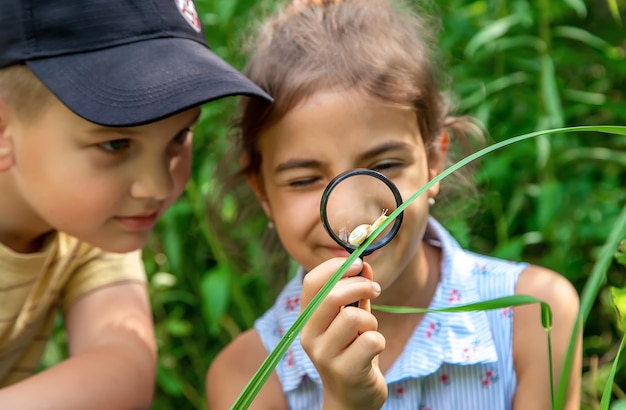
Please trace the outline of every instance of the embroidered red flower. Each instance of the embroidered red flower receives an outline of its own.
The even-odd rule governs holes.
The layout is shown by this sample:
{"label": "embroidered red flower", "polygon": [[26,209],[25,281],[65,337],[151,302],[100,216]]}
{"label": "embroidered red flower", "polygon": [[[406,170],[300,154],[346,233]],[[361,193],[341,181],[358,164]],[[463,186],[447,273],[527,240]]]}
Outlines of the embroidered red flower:
{"label": "embroidered red flower", "polygon": [[433,336],[439,332],[440,326],[439,322],[432,321],[428,324],[428,328],[425,332],[426,337],[430,339]]}
{"label": "embroidered red flower", "polygon": [[287,358],[286,356],[287,362],[287,366],[291,367],[294,366],[295,362],[295,360],[293,352],[291,348],[287,350]]}
{"label": "embroidered red flower", "polygon": [[453,289],[448,299],[449,302],[460,302],[461,300],[461,298],[460,293],[458,289]]}
{"label": "embroidered red flower", "polygon": [[286,307],[288,311],[294,311],[299,306],[300,298],[299,296],[294,296],[296,297],[291,297],[286,300]]}
{"label": "embroidered red flower", "polygon": [[497,376],[495,370],[491,369],[487,370],[486,369],[481,380],[481,384],[483,387],[487,387],[491,385],[492,383],[493,382],[497,380]]}

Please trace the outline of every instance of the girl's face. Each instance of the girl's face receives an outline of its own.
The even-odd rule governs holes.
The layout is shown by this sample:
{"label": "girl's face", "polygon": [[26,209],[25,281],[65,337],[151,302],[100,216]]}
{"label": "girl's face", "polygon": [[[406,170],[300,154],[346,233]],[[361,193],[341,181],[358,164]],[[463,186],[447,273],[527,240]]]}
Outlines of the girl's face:
{"label": "girl's face", "polygon": [[[334,256],[347,256],[347,252],[333,241],[322,225],[320,217],[320,202],[323,191],[331,179],[343,172],[357,168],[368,168],[384,173],[396,184],[403,198],[407,198],[442,170],[444,157],[437,152],[427,153],[417,125],[416,115],[412,110],[385,105],[352,92],[335,92],[329,91],[315,94],[291,111],[277,123],[260,134],[259,147],[262,160],[260,175],[249,179],[268,217],[272,219],[282,243],[291,256],[308,271]],[[402,226],[396,237],[388,244],[365,258],[372,265],[375,279],[384,288],[388,287],[401,272],[416,269],[418,251],[425,230],[428,213],[428,199],[438,192],[437,184],[406,208]],[[356,197],[346,201],[345,206],[356,211],[361,208]]]}

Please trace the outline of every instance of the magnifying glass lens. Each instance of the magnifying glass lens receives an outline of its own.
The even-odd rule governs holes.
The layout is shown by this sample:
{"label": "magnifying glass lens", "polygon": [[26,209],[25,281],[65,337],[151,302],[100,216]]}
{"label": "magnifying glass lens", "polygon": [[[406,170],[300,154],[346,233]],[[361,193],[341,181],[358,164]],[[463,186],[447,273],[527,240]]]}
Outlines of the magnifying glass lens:
{"label": "magnifying glass lens", "polygon": [[[338,176],[329,183],[323,195],[320,209],[323,224],[330,235],[345,249],[351,252],[367,239],[374,229],[388,217],[403,202],[400,193],[394,183],[382,174],[368,169],[356,169]],[[399,228],[402,218],[402,213],[396,219],[395,223],[390,223],[367,248],[363,256],[383,246],[391,240]]]}
{"label": "magnifying glass lens", "polygon": [[[357,175],[340,182],[330,195],[327,204],[326,211],[329,224],[334,233],[345,243],[356,246],[360,245],[372,230],[387,216],[397,208],[393,193],[381,180],[365,175]],[[377,238],[382,238],[391,230],[390,226]]]}

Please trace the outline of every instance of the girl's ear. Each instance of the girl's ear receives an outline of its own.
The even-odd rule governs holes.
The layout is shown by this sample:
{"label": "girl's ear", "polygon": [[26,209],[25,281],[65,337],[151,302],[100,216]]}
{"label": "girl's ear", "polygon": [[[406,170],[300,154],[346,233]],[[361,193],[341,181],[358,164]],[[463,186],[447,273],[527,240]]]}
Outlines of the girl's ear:
{"label": "girl's ear", "polygon": [[[262,181],[262,176],[258,173],[254,174],[247,171],[246,178],[248,183],[252,189],[259,203],[263,209],[268,219],[273,220],[271,210],[265,194],[265,190]],[[242,169],[246,169],[248,162],[248,158],[245,154],[240,161]]]}
{"label": "girl's ear", "polygon": [[4,172],[9,170],[14,165],[13,144],[8,131],[8,121],[9,115],[7,107],[0,96],[0,172]]}
{"label": "girl's ear", "polygon": [[[428,153],[429,180],[431,180],[441,173],[445,167],[449,142],[449,137],[448,133],[445,129],[436,141],[431,146]],[[434,198],[439,192],[440,184],[437,183],[430,187],[427,192],[429,198]]]}

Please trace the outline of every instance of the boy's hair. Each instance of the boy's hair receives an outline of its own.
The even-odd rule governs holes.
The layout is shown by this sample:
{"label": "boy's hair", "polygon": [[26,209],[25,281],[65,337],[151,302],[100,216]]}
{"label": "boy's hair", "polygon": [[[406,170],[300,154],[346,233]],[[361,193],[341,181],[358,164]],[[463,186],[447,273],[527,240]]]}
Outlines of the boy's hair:
{"label": "boy's hair", "polygon": [[231,95],[247,95],[272,100],[269,96],[212,52],[205,40],[205,34],[192,0],[1,0],[0,5],[0,69],[24,63],[58,99],[78,115],[94,123],[109,126],[132,126],[153,122],[209,101]]}
{"label": "boy's hair", "polygon": [[12,110],[17,116],[23,120],[31,120],[37,117],[41,112],[53,98],[51,93],[26,65],[22,64],[19,64],[0,69],[0,100]]}

